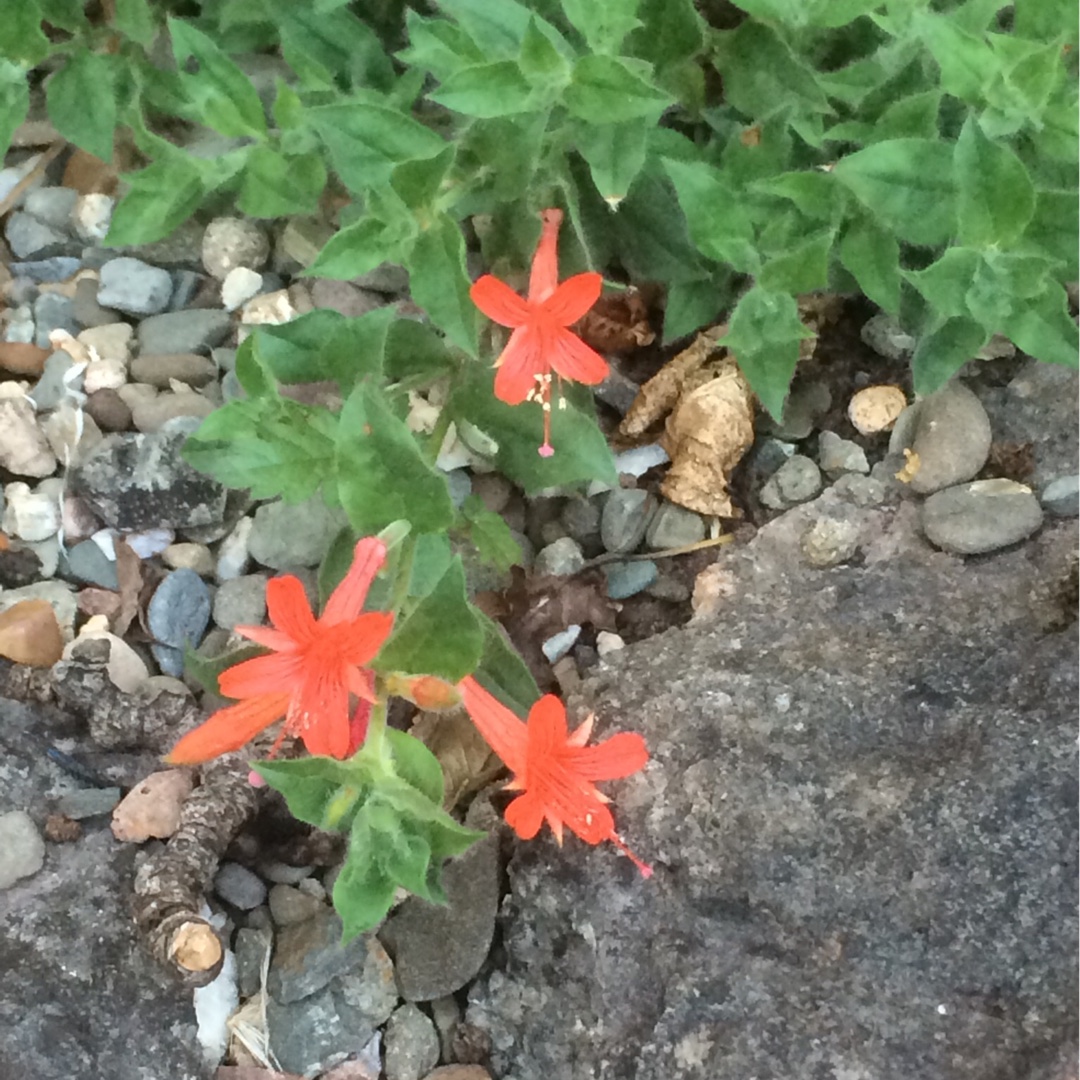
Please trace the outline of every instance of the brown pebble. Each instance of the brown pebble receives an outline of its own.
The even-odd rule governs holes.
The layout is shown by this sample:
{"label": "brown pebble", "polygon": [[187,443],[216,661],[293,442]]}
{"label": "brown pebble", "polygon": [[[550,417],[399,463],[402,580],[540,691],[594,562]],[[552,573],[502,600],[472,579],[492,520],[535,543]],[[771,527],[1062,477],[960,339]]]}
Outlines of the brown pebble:
{"label": "brown pebble", "polygon": [[174,379],[196,388],[204,386],[217,376],[217,365],[208,358],[192,353],[140,355],[131,362],[130,371],[132,380],[167,389]]}
{"label": "brown pebble", "polygon": [[114,388],[103,388],[89,395],[85,404],[85,410],[94,420],[102,431],[117,432],[127,431],[131,428],[132,410]]}
{"label": "brown pebble", "polygon": [[0,342],[0,368],[11,373],[21,375],[38,376],[42,373],[45,362],[51,351],[30,343],[14,342]]}
{"label": "brown pebble", "polygon": [[82,829],[80,823],[60,813],[49,815],[46,819],[43,831],[46,839],[54,843],[67,843],[77,841],[82,836]]}

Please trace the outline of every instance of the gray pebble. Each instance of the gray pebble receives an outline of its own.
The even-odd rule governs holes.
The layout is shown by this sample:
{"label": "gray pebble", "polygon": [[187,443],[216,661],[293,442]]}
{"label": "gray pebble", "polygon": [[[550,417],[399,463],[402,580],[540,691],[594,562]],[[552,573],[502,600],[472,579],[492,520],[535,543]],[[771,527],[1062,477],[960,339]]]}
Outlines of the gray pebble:
{"label": "gray pebble", "polygon": [[34,189],[27,193],[23,206],[23,210],[56,229],[67,232],[71,223],[71,219],[79,194],[75,189],[62,186],[47,186]]}
{"label": "gray pebble", "polygon": [[237,930],[233,946],[236,962],[237,982],[241,998],[249,998],[259,991],[261,987],[262,972],[266,954],[272,943],[273,936],[271,931],[248,927]]}
{"label": "gray pebble", "polygon": [[486,509],[493,513],[501,513],[506,507],[514,493],[514,487],[511,481],[498,472],[475,475],[472,480],[472,492],[483,502]]}
{"label": "gray pebble", "polygon": [[448,471],[444,474],[450,494],[451,501],[455,507],[460,508],[472,492],[472,478],[466,469],[459,468]]}
{"label": "gray pebble", "polygon": [[538,552],[533,563],[534,572],[539,575],[562,576],[569,576],[578,572],[583,568],[585,561],[584,555],[579,544],[569,537],[563,537],[547,545]]}
{"label": "gray pebble", "polygon": [[257,271],[265,265],[270,253],[268,238],[259,226],[246,219],[234,217],[220,217],[211,221],[204,232],[202,243],[202,263],[207,272],[216,279],[223,280],[231,270],[240,265]]}
{"label": "gray pebble", "polygon": [[313,874],[313,866],[296,866],[275,860],[269,860],[259,864],[259,872],[261,877],[273,883],[295,885]]}
{"label": "gray pebble", "polygon": [[265,503],[256,510],[248,540],[248,549],[253,559],[260,564],[275,570],[291,569],[297,567],[313,567],[319,565],[337,534],[347,522],[342,512],[329,510],[321,498],[316,497],[298,504],[286,504],[282,502]]}
{"label": "gray pebble", "polygon": [[650,522],[646,532],[645,541],[646,547],[652,550],[662,550],[687,546],[705,539],[706,529],[705,522],[699,514],[670,502],[663,501]]}
{"label": "gray pebble", "polygon": [[80,269],[81,261],[77,258],[69,256],[56,256],[43,260],[12,263],[9,268],[13,276],[36,283],[59,282],[70,278]]}
{"label": "gray pebble", "polygon": [[167,311],[174,312],[185,309],[194,299],[206,278],[193,270],[181,269],[173,273],[173,290]]}
{"label": "gray pebble", "polygon": [[541,648],[548,661],[553,664],[567,654],[576,642],[581,632],[581,626],[577,624],[572,624],[563,630],[553,635],[542,643]]}
{"label": "gray pebble", "polygon": [[645,589],[645,593],[654,598],[673,603],[683,603],[691,599],[691,588],[683,582],[673,577],[666,575],[661,575]]}
{"label": "gray pebble", "polygon": [[826,568],[841,564],[854,556],[858,548],[860,529],[858,522],[841,518],[823,517],[814,522],[801,537],[800,545],[804,559],[809,565],[819,568]]}
{"label": "gray pebble", "polygon": [[269,903],[270,911],[275,923],[280,927],[294,925],[305,922],[325,910],[325,905],[323,901],[291,885],[275,884],[269,889]]}
{"label": "gray pebble", "polygon": [[173,291],[173,281],[169,272],[134,258],[121,257],[109,261],[100,269],[100,284],[96,300],[101,306],[118,310],[131,315],[153,315],[166,310]]}
{"label": "gray pebble", "polygon": [[623,600],[642,592],[656,581],[658,576],[658,566],[653,560],[635,560],[626,562],[616,562],[605,565],[603,569],[607,582],[607,596],[614,600]]}
{"label": "gray pebble", "polygon": [[889,450],[894,453],[909,447],[919,457],[919,467],[909,485],[912,492],[925,495],[959,484],[976,476],[987,460],[991,443],[991,427],[985,408],[973,392],[959,382],[953,382],[907,408],[898,419],[890,439]]}
{"label": "gray pebble", "polygon": [[121,789],[117,787],[85,788],[69,792],[59,798],[56,811],[73,820],[83,820],[111,813],[121,798]]}
{"label": "gray pebble", "polygon": [[631,553],[642,543],[656,506],[655,499],[646,490],[620,488],[611,492],[605,502],[601,520],[601,540],[606,551],[613,553]]}
{"label": "gray pebble", "polygon": [[631,407],[638,394],[640,389],[639,385],[612,366],[607,377],[599,384],[593,388],[593,393],[596,398],[611,407],[621,416],[625,416]]}
{"label": "gray pebble", "polygon": [[796,453],[796,444],[769,437],[758,441],[751,452],[751,465],[754,471],[759,477],[766,479],[771,476],[788,460]]}
{"label": "gray pebble", "polygon": [[16,882],[37,873],[43,865],[46,851],[44,841],[30,816],[24,810],[15,810],[0,815],[0,849],[3,853],[0,863],[0,890],[8,889]]}
{"label": "gray pebble", "polygon": [[224,629],[231,630],[238,625],[261,625],[266,615],[266,590],[268,574],[253,574],[240,576],[223,581],[217,589],[213,604],[213,618],[216,625]]}
{"label": "gray pebble", "polygon": [[193,387],[200,388],[211,382],[217,375],[217,367],[210,358],[193,353],[179,353],[157,354],[142,353],[131,361],[130,370],[131,380],[167,389],[174,379]]}
{"label": "gray pebble", "polygon": [[568,499],[560,514],[560,520],[568,536],[580,544],[595,542],[599,539],[600,533],[601,510],[597,502],[580,496]]}
{"label": "gray pebble", "polygon": [[235,862],[226,861],[221,863],[214,878],[214,890],[221,899],[241,910],[248,911],[258,907],[265,902],[267,895],[267,886],[261,878],[249,869]]}
{"label": "gray pebble", "polygon": [[1080,517],[1080,475],[1058,477],[1046,485],[1041,496],[1041,503],[1046,512],[1056,517]]}
{"label": "gray pebble", "polygon": [[157,642],[181,650],[189,643],[193,648],[199,644],[210,620],[211,602],[209,590],[199,575],[190,570],[180,569],[168,573],[153,594],[147,609],[147,622],[150,633]]}
{"label": "gray pebble", "polygon": [[161,674],[178,678],[182,678],[184,673],[184,650],[152,641],[150,647],[151,653],[158,665]]}
{"label": "gray pebble", "polygon": [[36,328],[35,343],[42,348],[50,348],[49,334],[55,330],[64,330],[75,336],[80,332],[81,328],[74,316],[74,305],[72,299],[57,293],[41,293],[34,302],[33,311]]}
{"label": "gray pebble", "polygon": [[59,350],[52,353],[45,361],[41,375],[35,385],[27,395],[34,403],[38,411],[54,409],[66,398],[70,396],[71,390],[79,391],[83,382],[83,373],[73,374],[75,362],[66,351]]}
{"label": "gray pebble", "polygon": [[3,340],[9,342],[30,343],[34,342],[36,334],[32,307],[30,303],[24,303],[15,307],[7,313],[7,320]]}
{"label": "gray pebble", "polygon": [[832,490],[849,502],[857,506],[865,508],[881,505],[885,501],[886,493],[885,485],[879,480],[873,477],[850,473],[839,477],[832,486]]}
{"label": "gray pebble", "polygon": [[989,479],[948,488],[931,495],[922,506],[922,525],[927,538],[938,547],[955,554],[968,555],[990,552],[1024,540],[1040,527],[1044,516],[1038,500],[1027,486],[1005,479]]}
{"label": "gray pebble", "polygon": [[385,1035],[385,1080],[423,1080],[439,1061],[440,1047],[438,1033],[432,1020],[414,1004],[406,1003],[395,1010],[387,1024]]}
{"label": "gray pebble", "polygon": [[791,391],[785,404],[782,420],[778,425],[770,416],[765,418],[764,427],[767,432],[783,440],[797,441],[808,437],[814,430],[819,419],[827,412],[831,405],[831,393],[826,385],[814,381],[798,385]]}
{"label": "gray pebble", "polygon": [[865,452],[861,446],[850,440],[846,440],[829,431],[825,431],[820,434],[818,442],[818,463],[823,472],[832,479],[845,474],[868,474],[870,468]]}
{"label": "gray pebble", "polygon": [[56,254],[67,253],[72,247],[72,241],[68,235],[24,211],[14,211],[8,218],[5,235],[12,252],[17,259],[25,260],[39,258],[46,258]]}
{"label": "gray pebble", "polygon": [[567,532],[561,521],[557,519],[550,521],[544,522],[539,531],[539,539],[541,544],[546,547],[567,536]]}
{"label": "gray pebble", "polygon": [[103,307],[97,300],[99,284],[91,278],[84,278],[77,283],[72,304],[72,314],[76,322],[83,328],[90,328],[115,324],[122,318],[117,311]]}
{"label": "gray pebble", "polygon": [[916,343],[915,338],[903,331],[895,319],[882,311],[870,319],[860,329],[860,336],[863,342],[880,355],[890,360],[901,361],[908,359],[913,353]]}
{"label": "gray pebble", "polygon": [[772,509],[782,510],[815,498],[822,490],[822,478],[817,464],[807,457],[796,454],[786,461],[769,479],[762,488],[760,497],[763,504]]}
{"label": "gray pebble", "polygon": [[217,309],[188,309],[183,311],[168,312],[143,319],[138,325],[138,338],[140,351],[148,354],[193,353],[207,354],[213,348],[221,344],[232,330],[233,322],[230,313]]}
{"label": "gray pebble", "polygon": [[114,591],[119,589],[116,562],[108,557],[101,547],[90,538],[71,546],[63,556],[60,568],[61,576],[71,578],[78,582],[95,586]]}

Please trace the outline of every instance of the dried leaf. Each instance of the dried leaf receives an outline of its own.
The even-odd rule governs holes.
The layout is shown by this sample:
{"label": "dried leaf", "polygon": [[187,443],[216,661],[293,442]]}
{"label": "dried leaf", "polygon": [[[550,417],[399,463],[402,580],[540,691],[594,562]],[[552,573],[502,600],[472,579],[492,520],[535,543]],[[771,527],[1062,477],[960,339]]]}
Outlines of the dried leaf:
{"label": "dried leaf", "polygon": [[642,386],[638,395],[619,428],[620,435],[631,440],[639,438],[651,427],[665,417],[675,406],[688,382],[695,377],[718,348],[718,340],[727,329],[725,325],[712,328],[699,334],[691,345],[673,358],[651,379]]}
{"label": "dried leaf", "polygon": [[754,441],[754,399],[748,383],[732,356],[727,356],[715,377],[682,397],[668,419],[662,444],[673,461],[661,485],[661,491],[669,500],[699,513],[729,518],[741,518],[741,513],[731,502],[728,485],[732,472]]}
{"label": "dried leaf", "polygon": [[451,811],[463,798],[487,785],[503,768],[502,764],[495,756],[463,709],[458,709],[448,712],[426,712],[419,714],[409,733],[421,740],[435,755],[442,767],[445,781],[444,808]]}
{"label": "dried leaf", "polygon": [[182,806],[192,788],[192,775],[184,769],[171,769],[153,773],[133,788],[114,809],[111,828],[119,841],[140,843],[152,837],[166,839],[177,831]]}
{"label": "dried leaf", "polygon": [[70,818],[63,814],[58,813],[49,815],[46,819],[43,831],[46,839],[54,843],[67,843],[77,841],[82,836],[82,829],[79,822]]}
{"label": "dried leaf", "polygon": [[656,336],[650,324],[648,306],[641,292],[635,288],[629,288],[622,292],[603,295],[588,313],[577,323],[576,330],[580,337],[593,348],[602,353],[621,352],[651,344]]}
{"label": "dried leaf", "polygon": [[17,663],[39,667],[50,667],[60,659],[63,649],[63,637],[53,606],[46,601],[38,599],[21,600],[0,613],[0,655]]}
{"label": "dried leaf", "polygon": [[81,590],[76,597],[76,603],[79,611],[91,617],[100,615],[111,621],[119,614],[121,606],[121,598],[118,592],[98,587],[88,587]]}
{"label": "dried leaf", "polygon": [[142,561],[124,540],[117,540],[114,545],[120,603],[119,610],[115,616],[112,626],[113,632],[118,636],[123,637],[140,611],[140,596],[144,585]]}
{"label": "dried leaf", "polygon": [[918,473],[921,467],[921,462],[919,454],[909,448],[904,448],[903,452],[905,460],[905,464],[895,475],[895,479],[902,483],[907,484],[911,482]]}
{"label": "dried leaf", "polygon": [[82,194],[100,193],[110,195],[115,194],[118,184],[118,171],[116,166],[107,164],[100,159],[80,149],[75,149],[68,160],[61,182],[63,186],[72,188]]}

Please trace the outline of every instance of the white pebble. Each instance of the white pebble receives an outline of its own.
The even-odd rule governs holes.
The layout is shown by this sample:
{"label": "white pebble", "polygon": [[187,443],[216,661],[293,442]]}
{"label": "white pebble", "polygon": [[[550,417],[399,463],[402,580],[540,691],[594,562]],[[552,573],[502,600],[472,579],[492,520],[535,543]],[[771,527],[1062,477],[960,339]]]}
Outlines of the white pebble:
{"label": "white pebble", "polygon": [[238,266],[229,271],[224,280],[221,288],[222,304],[226,311],[234,311],[257,294],[262,285],[262,275],[255,271],[243,266]]}
{"label": "white pebble", "polygon": [[597,634],[596,647],[598,655],[602,657],[621,650],[625,648],[625,642],[620,635],[606,631],[602,631]]}

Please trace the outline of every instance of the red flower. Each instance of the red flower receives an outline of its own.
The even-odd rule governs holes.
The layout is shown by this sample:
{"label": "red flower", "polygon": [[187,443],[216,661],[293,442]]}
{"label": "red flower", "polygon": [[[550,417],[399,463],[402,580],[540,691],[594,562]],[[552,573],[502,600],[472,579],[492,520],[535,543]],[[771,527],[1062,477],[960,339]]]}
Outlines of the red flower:
{"label": "red flower", "polygon": [[[386,545],[377,538],[364,538],[356,544],[352,566],[328,600],[321,617],[315,620],[299,578],[289,575],[270,580],[267,586],[267,608],[273,628],[239,625],[236,632],[274,651],[230,667],[218,679],[221,693],[240,702],[217,711],[199,727],[180,739],[166,759],[173,764],[195,764],[239,748],[284,715],[283,735],[300,736],[310,753],[343,758],[355,751],[366,732],[368,712],[363,703],[375,701],[374,676],[365,666],[375,657],[392,628],[392,613],[361,613],[369,587],[386,558]],[[350,721],[350,694],[361,700]]]}
{"label": "red flower", "polygon": [[649,755],[641,734],[619,733],[593,747],[586,746],[594,720],[591,716],[572,734],[568,734],[565,706],[553,695],[545,695],[531,707],[527,725],[469,676],[459,685],[466,709],[482,736],[515,775],[507,788],[523,792],[506,809],[505,820],[523,840],[535,837],[545,819],[561,845],[564,825],[590,845],[610,840],[628,855],[647,878],[653,871],[630,851],[615,832],[613,817],[605,804],[610,801],[596,789],[594,782],[628,776],[644,767]]}
{"label": "red flower", "polygon": [[480,277],[469,291],[474,304],[496,323],[513,329],[509,342],[496,362],[495,396],[512,406],[527,400],[539,401],[544,411],[545,435],[540,455],[551,456],[550,425],[552,372],[559,377],[591,385],[601,382],[610,370],[605,360],[567,328],[586,314],[600,296],[603,278],[598,273],[582,273],[558,284],[557,239],[563,216],[561,209],[549,209],[542,212],[543,229],[532,263],[527,298],[523,299],[507,285],[490,274]]}

